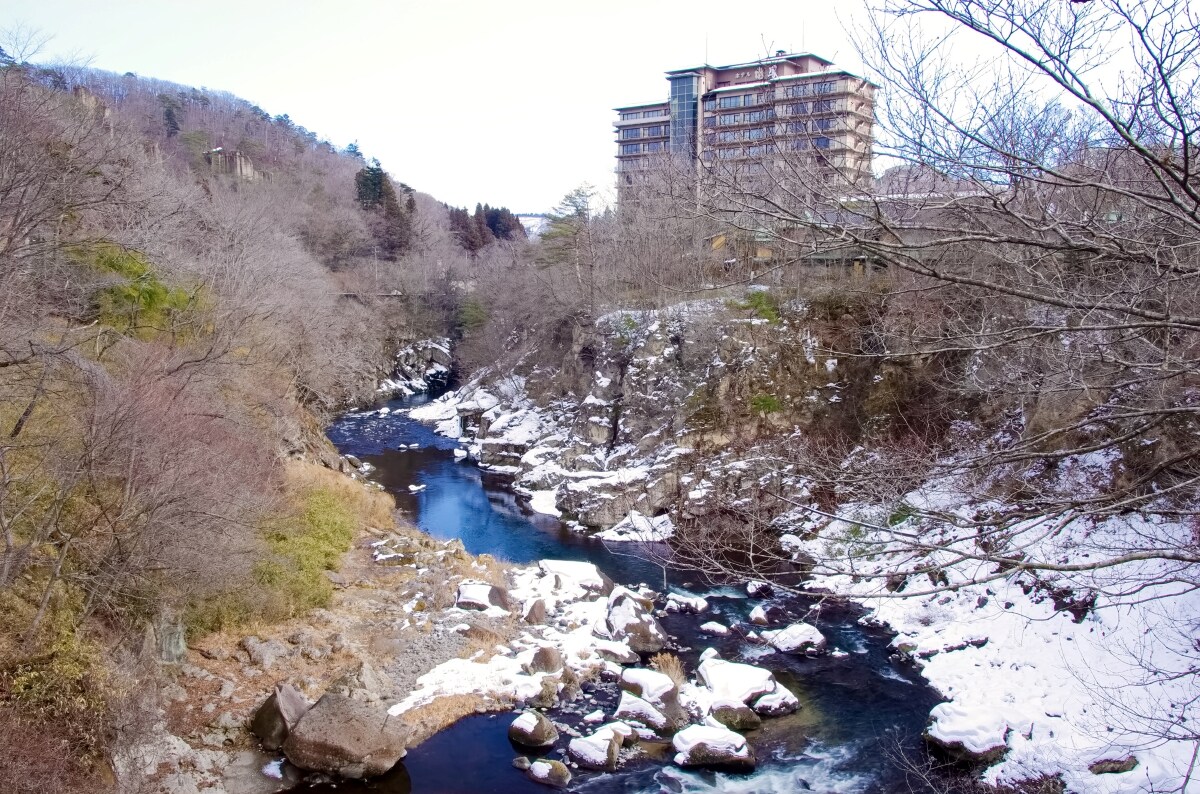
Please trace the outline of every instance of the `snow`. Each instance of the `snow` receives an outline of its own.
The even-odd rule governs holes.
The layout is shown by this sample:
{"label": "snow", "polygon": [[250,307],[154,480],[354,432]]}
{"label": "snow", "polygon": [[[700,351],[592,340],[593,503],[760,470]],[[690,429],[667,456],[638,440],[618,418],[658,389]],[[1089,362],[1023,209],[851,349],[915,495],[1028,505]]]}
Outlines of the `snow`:
{"label": "snow", "polygon": [[556,491],[552,490],[532,491],[530,498],[530,506],[533,511],[540,513],[559,517],[563,514],[556,508]]}
{"label": "snow", "polygon": [[556,575],[587,590],[598,592],[605,587],[605,578],[594,564],[580,561],[556,560],[543,559],[539,561],[538,566],[543,573],[552,576]]}
{"label": "snow", "polygon": [[490,596],[493,588],[489,583],[469,580],[459,583],[455,605],[461,608],[487,610],[493,606],[490,601]]}
{"label": "snow", "polygon": [[625,519],[607,530],[597,533],[596,537],[606,541],[629,542],[663,542],[674,535],[674,526],[669,516],[665,515],[653,518],[648,517],[637,511],[631,511]]}
{"label": "snow", "polygon": [[583,716],[582,721],[586,723],[597,723],[602,722],[605,718],[605,713],[602,709],[598,709]]}
{"label": "snow", "polygon": [[601,728],[589,736],[583,736],[572,738],[568,746],[568,751],[571,756],[580,760],[593,767],[604,767],[608,760],[608,753],[616,734],[612,729]]}
{"label": "snow", "polygon": [[512,723],[511,728],[526,733],[536,728],[539,722],[535,713],[528,711],[524,711]]}
{"label": "snow", "polygon": [[637,687],[641,692],[640,697],[661,710],[666,706],[665,700],[677,691],[676,683],[668,676],[655,670],[643,668],[626,668],[622,674],[622,681]]}
{"label": "snow", "polygon": [[284,762],[282,758],[267,763],[262,767],[261,772],[264,776],[277,780],[283,780],[283,772],[282,767]]}
{"label": "snow", "polygon": [[712,621],[700,624],[699,629],[704,632],[720,636],[724,636],[730,634],[730,629],[722,624]]}
{"label": "snow", "polygon": [[699,665],[698,672],[700,679],[711,692],[714,700],[727,700],[747,703],[761,695],[775,691],[776,682],[772,673],[766,669],[751,665],[726,661],[714,658],[706,660]]}
{"label": "snow", "polygon": [[621,697],[614,715],[622,720],[635,722],[657,730],[665,728],[669,723],[664,715],[648,701],[624,690]]}

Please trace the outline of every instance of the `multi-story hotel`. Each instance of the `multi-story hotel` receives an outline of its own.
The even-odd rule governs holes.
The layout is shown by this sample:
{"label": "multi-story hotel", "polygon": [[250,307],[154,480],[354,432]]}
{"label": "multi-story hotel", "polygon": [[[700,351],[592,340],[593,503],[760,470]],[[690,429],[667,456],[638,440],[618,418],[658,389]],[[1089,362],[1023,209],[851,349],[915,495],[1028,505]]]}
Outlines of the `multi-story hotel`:
{"label": "multi-story hotel", "polygon": [[624,194],[656,173],[655,163],[687,163],[703,172],[771,176],[769,169],[805,172],[806,176],[849,179],[855,183],[869,176],[876,85],[810,53],[787,54],[780,50],[771,58],[725,66],[703,66],[666,72],[670,94],[666,101],[617,108],[618,186]]}

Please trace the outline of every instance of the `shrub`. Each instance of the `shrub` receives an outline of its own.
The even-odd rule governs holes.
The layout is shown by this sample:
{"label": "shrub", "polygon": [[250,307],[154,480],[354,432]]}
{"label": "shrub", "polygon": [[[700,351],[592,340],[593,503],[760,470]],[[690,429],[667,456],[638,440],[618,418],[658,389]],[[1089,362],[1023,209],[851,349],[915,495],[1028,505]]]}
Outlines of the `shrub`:
{"label": "shrub", "polygon": [[779,412],[782,408],[782,403],[778,398],[770,394],[757,394],[751,397],[750,405],[754,412],[761,414],[769,414]]}
{"label": "shrub", "polygon": [[687,681],[686,671],[680,659],[674,654],[664,652],[654,655],[650,660],[650,666],[657,671],[666,675],[679,687]]}

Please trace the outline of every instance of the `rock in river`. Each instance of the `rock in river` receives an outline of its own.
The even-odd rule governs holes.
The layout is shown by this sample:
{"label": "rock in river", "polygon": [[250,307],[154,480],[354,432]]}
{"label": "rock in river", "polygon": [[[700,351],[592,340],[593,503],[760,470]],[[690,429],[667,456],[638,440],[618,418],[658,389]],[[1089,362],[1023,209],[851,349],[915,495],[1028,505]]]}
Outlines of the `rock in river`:
{"label": "rock in river", "polygon": [[530,766],[526,773],[529,778],[539,783],[558,788],[564,788],[570,783],[572,776],[568,768],[560,761],[544,759],[539,759]]}
{"label": "rock in river", "polygon": [[755,768],[755,758],[752,750],[743,736],[725,728],[702,725],[691,725],[678,733],[673,738],[672,745],[676,751],[675,762],[681,766],[703,766],[729,768],[749,771]]}
{"label": "rock in river", "polygon": [[508,732],[508,738],[515,743],[527,747],[535,748],[551,746],[559,739],[558,731],[550,720],[539,712],[532,710],[526,710],[519,715],[510,726]]}
{"label": "rock in river", "polygon": [[398,719],[390,718],[386,709],[380,705],[362,702],[339,694],[327,693],[298,721],[282,747],[290,763],[303,769],[322,772],[347,778],[361,778],[379,775],[391,769],[405,754],[406,732]]}

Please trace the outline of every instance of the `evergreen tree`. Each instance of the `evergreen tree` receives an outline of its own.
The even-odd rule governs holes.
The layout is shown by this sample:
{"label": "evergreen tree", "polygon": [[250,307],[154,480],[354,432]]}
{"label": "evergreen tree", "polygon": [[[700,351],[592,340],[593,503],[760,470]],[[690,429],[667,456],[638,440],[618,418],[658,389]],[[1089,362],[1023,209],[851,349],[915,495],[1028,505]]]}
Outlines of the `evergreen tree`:
{"label": "evergreen tree", "polygon": [[379,250],[380,255],[387,259],[395,259],[411,246],[413,235],[412,217],[415,213],[415,203],[411,188],[401,183],[399,187],[405,198],[402,204],[391,180],[376,158],[355,174],[356,198],[361,208],[368,213],[368,224]]}

